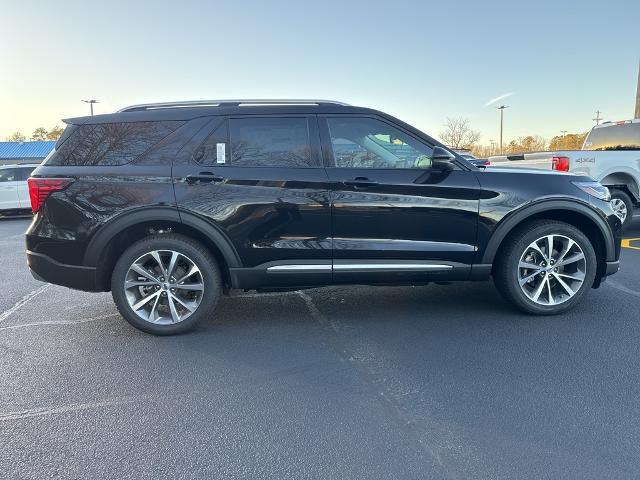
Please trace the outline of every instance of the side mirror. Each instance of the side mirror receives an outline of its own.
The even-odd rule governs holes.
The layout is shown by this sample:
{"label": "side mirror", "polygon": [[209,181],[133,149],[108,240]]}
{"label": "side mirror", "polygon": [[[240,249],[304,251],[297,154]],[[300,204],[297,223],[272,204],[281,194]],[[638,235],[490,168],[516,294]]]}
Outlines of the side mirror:
{"label": "side mirror", "polygon": [[433,149],[431,158],[435,162],[449,162],[454,160],[455,156],[448,151],[441,147],[437,146]]}

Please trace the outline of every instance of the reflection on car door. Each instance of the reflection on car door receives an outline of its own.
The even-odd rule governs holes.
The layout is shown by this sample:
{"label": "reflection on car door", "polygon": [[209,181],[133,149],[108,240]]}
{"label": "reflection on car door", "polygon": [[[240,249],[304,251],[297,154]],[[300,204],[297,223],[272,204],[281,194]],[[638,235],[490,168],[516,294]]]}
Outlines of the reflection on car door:
{"label": "reflection on car door", "polygon": [[380,283],[404,281],[415,282],[443,279],[467,279],[474,258],[480,188],[475,173],[450,164],[433,166],[431,160],[432,145],[382,118],[363,116],[327,116],[319,119],[324,159],[331,185],[332,225],[334,257],[334,281],[340,283]]}

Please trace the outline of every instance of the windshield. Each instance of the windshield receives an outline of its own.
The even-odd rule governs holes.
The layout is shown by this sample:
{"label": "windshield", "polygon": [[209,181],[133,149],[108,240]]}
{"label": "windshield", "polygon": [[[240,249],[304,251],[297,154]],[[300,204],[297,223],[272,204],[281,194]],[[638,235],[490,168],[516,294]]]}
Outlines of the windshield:
{"label": "windshield", "polygon": [[597,128],[593,128],[585,140],[582,150],[640,150],[640,123],[628,123]]}

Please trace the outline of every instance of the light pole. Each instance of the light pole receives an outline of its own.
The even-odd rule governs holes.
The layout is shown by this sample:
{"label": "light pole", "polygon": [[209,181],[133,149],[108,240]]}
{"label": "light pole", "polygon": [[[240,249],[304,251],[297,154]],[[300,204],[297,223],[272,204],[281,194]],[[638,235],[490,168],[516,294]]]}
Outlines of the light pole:
{"label": "light pole", "polygon": [[500,150],[500,154],[504,153],[503,152],[503,119],[504,109],[509,108],[509,106],[502,105],[496,108],[501,111],[500,112],[500,138],[499,142]]}
{"label": "light pole", "polygon": [[81,100],[82,102],[87,103],[90,105],[90,109],[91,115],[92,117],[94,115],[93,108],[93,104],[98,103],[99,103],[98,101],[94,99],[89,99],[91,100]]}

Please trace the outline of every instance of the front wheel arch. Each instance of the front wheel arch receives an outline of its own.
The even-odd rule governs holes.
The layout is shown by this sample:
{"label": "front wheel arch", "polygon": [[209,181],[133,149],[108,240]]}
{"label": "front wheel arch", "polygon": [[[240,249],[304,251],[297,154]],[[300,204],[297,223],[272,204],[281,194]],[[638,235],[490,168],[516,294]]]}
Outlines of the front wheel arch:
{"label": "front wheel arch", "polygon": [[481,263],[487,265],[493,265],[497,254],[508,244],[510,235],[520,226],[527,222],[543,219],[562,221],[578,228],[588,237],[593,245],[599,260],[596,278],[596,282],[605,275],[606,261],[611,261],[615,259],[615,251],[613,235],[608,225],[592,208],[584,204],[573,201],[553,200],[538,203],[514,213],[500,223],[494,232],[484,251]]}

